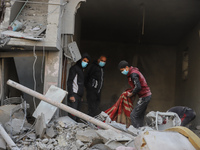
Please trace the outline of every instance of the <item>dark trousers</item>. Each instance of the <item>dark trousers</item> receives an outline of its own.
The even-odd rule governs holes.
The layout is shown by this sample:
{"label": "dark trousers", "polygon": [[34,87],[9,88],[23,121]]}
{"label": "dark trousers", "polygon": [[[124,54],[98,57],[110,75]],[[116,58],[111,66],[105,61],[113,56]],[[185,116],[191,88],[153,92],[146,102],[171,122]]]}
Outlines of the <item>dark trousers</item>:
{"label": "dark trousers", "polygon": [[132,111],[130,115],[131,122],[134,127],[137,128],[142,127],[143,125],[144,118],[145,112],[150,101],[151,97],[152,96],[146,96],[148,97],[139,98],[139,99],[135,107]]}
{"label": "dark trousers", "polygon": [[[68,105],[69,106],[75,109],[80,111],[81,109],[81,102],[82,104],[81,97],[79,95],[75,94],[72,95],[75,97],[75,102],[72,102],[71,99],[70,101],[68,96]],[[77,121],[78,117],[77,117],[74,115],[69,113],[69,115],[68,116],[74,120]]]}
{"label": "dark trousers", "polygon": [[100,112],[99,106],[100,104],[100,93],[99,93],[95,90],[91,89],[87,89],[87,94],[86,98],[87,96],[88,110],[88,115],[93,117],[98,115]]}

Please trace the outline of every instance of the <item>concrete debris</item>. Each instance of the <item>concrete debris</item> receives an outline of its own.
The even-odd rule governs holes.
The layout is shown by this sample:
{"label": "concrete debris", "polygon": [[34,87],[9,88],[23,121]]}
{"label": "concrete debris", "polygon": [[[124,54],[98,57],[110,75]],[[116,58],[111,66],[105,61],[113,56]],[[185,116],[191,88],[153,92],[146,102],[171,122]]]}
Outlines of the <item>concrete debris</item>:
{"label": "concrete debris", "polygon": [[196,126],[196,129],[199,130],[200,130],[200,125]]}
{"label": "concrete debris", "polygon": [[[101,129],[94,129],[86,124],[82,123],[78,123],[71,119],[70,117],[66,116],[58,118],[53,118],[47,125],[45,122],[44,115],[38,116],[35,125],[30,125],[26,120],[22,127],[22,124],[24,115],[18,105],[11,106],[1,106],[0,109],[2,111],[2,115],[0,112],[0,117],[3,117],[3,115],[7,114],[6,119],[3,120],[9,120],[5,124],[7,132],[11,134],[13,141],[17,148],[24,150],[72,150],[140,150],[141,146],[138,147],[136,146],[144,144],[144,150],[147,146],[145,147],[146,144],[153,139],[153,136],[161,138],[161,134],[158,130],[155,134],[155,129],[148,126],[145,126],[138,129],[134,128],[132,125],[127,128],[122,129],[121,128],[122,132],[118,132],[114,130],[110,129],[105,130]],[[7,149],[9,143],[5,143],[3,139],[0,138],[0,149]],[[11,110],[19,110],[11,116],[7,115],[13,111]],[[110,118],[104,114],[103,114],[106,118]],[[145,139],[146,143],[144,143],[142,139]],[[167,132],[166,136],[170,135]],[[9,118],[12,117],[12,119]]]}
{"label": "concrete debris", "polygon": [[84,142],[91,142],[96,139],[100,139],[99,135],[97,134],[95,130],[91,129],[87,129],[85,130],[78,130],[76,134],[76,138],[81,141]]}
{"label": "concrete debris", "polygon": [[2,150],[6,150],[6,143],[2,136],[0,134],[0,149]]}
{"label": "concrete debris", "polygon": [[108,147],[109,150],[115,150],[117,147],[122,146],[124,145],[119,142],[112,140],[109,141],[104,144]]}
{"label": "concrete debris", "polygon": [[[177,132],[165,132],[157,131],[153,130],[155,131],[149,131],[143,132],[138,136],[135,138],[134,142],[137,150],[161,150],[159,149],[166,150],[182,150],[180,149],[189,150],[195,150],[195,149],[191,143],[189,142],[188,138],[184,136]],[[167,141],[167,145],[166,143]]]}
{"label": "concrete debris", "polygon": [[131,147],[120,146],[115,149],[117,150],[138,150],[136,149],[132,147]]}
{"label": "concrete debris", "polygon": [[121,141],[126,142],[132,140],[134,137],[130,135],[128,137],[125,133],[121,134],[123,133],[118,133],[110,129],[106,130],[98,130],[96,131],[98,135],[102,138],[104,143],[108,142],[109,141]]}
{"label": "concrete debris", "polygon": [[151,120],[151,124],[148,126],[150,126],[155,129],[158,130],[164,130],[171,127],[179,126],[181,125],[181,121],[179,117],[176,113],[172,112],[162,112],[156,111],[158,112],[152,111],[150,112],[145,116]]}
{"label": "concrete debris", "polygon": [[36,135],[37,135],[41,138],[42,138],[46,130],[46,126],[44,114],[42,113],[40,117],[39,115],[36,121],[35,127]]}
{"label": "concrete debris", "polygon": [[14,108],[19,106],[16,105],[4,105],[0,107],[0,116],[1,120],[0,118],[2,124],[4,124],[9,121],[11,120],[9,119],[13,119],[15,118],[20,119],[24,119],[24,112],[21,110],[20,110],[16,112],[12,115],[12,118],[10,118],[10,114],[11,114],[13,109],[16,109]]}
{"label": "concrete debris", "polygon": [[14,136],[15,135],[22,133],[27,129],[23,128],[23,120],[21,119],[15,119],[17,118],[13,119],[10,121],[6,123],[5,123],[4,127],[5,126],[6,131],[10,134]]}
{"label": "concrete debris", "polygon": [[56,134],[55,130],[54,130],[53,126],[50,127],[46,129],[46,134],[49,138],[53,138]]}
{"label": "concrete debris", "polygon": [[97,144],[95,145],[88,149],[91,150],[109,150],[108,147],[103,144]]}

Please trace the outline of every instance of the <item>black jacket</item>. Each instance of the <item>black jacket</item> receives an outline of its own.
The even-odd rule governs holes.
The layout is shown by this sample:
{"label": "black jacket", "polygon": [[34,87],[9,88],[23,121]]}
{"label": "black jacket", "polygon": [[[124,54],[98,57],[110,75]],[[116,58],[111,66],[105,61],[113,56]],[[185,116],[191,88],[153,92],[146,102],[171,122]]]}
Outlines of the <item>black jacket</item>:
{"label": "black jacket", "polygon": [[67,85],[68,95],[69,97],[73,96],[74,93],[78,94],[81,98],[83,96],[84,92],[84,74],[83,69],[81,65],[81,61],[83,60],[79,60],[76,64],[71,67],[69,71],[69,77],[68,75]]}
{"label": "black jacket", "polygon": [[102,92],[101,91],[102,85],[103,87],[103,82],[104,72],[103,67],[100,67],[97,61],[96,61],[92,63],[87,69],[85,77],[85,85],[88,91],[89,90],[94,90],[98,93]]}

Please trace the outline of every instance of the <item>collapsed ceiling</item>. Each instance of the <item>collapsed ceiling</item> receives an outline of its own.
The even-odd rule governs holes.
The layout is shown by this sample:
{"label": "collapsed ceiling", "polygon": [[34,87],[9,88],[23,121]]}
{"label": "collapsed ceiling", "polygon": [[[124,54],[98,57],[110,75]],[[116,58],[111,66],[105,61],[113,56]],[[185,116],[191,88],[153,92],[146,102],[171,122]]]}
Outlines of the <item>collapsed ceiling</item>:
{"label": "collapsed ceiling", "polygon": [[178,44],[197,24],[200,20],[200,0],[87,0],[86,3],[83,3],[78,11],[81,17],[81,39],[84,40],[112,41],[119,42],[137,43],[142,44],[165,44],[169,45]]}

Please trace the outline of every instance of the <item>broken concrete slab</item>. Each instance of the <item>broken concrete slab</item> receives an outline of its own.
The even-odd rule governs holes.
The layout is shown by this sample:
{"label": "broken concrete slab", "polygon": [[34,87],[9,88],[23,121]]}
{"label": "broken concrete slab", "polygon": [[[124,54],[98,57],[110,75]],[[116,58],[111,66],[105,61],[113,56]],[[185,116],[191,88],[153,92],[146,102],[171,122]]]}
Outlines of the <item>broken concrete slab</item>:
{"label": "broken concrete slab", "polygon": [[88,149],[91,150],[109,150],[108,147],[103,144],[97,144],[95,145]]}
{"label": "broken concrete slab", "polygon": [[15,118],[10,121],[4,124],[6,131],[12,135],[13,135],[13,136],[24,132],[25,129],[23,127],[23,119],[17,119]]}
{"label": "broken concrete slab", "polygon": [[40,117],[39,115],[36,121],[35,127],[34,127],[36,132],[36,136],[37,135],[41,138],[42,138],[46,130],[46,128],[45,117],[43,113],[42,113]]}
{"label": "broken concrete slab", "polygon": [[135,148],[134,140],[132,140],[124,144],[124,146],[129,147]]}
{"label": "broken concrete slab", "polygon": [[127,130],[127,132],[133,135],[133,136],[137,136],[138,135],[140,131],[131,125],[130,125]]}
{"label": "broken concrete slab", "polygon": [[116,150],[117,147],[122,146],[124,145],[119,142],[112,140],[111,140],[107,142],[106,141],[105,146],[107,146],[109,150]]}
{"label": "broken concrete slab", "polygon": [[72,119],[68,116],[62,116],[64,117],[60,117],[55,120],[57,122],[62,122],[66,124],[67,126],[77,124],[77,122]]}
{"label": "broken concrete slab", "polygon": [[128,137],[126,133],[121,134],[123,133],[119,133],[114,131],[110,129],[106,130],[98,130],[96,131],[99,136],[103,139],[104,143],[105,143],[111,140],[116,141],[121,141],[126,142],[132,140],[133,138],[130,134]]}
{"label": "broken concrete slab", "polygon": [[56,134],[54,130],[53,126],[52,126],[48,128],[46,128],[46,135],[51,138],[53,138]]}
{"label": "broken concrete slab", "polygon": [[190,150],[195,150],[195,149],[186,137],[176,132],[170,132],[152,131],[147,131],[140,134],[140,135],[135,138],[134,142],[137,149],[138,150],[160,150],[162,147],[162,150],[175,150],[179,149]]}
{"label": "broken concrete slab", "polygon": [[91,142],[96,139],[100,139],[99,135],[97,134],[95,130],[91,129],[87,129],[85,130],[78,130],[76,134],[76,138],[81,141],[84,142]]}
{"label": "broken concrete slab", "polygon": [[[16,106],[17,108],[17,105],[4,105],[0,107],[0,119],[2,124],[4,124],[10,120],[10,115],[12,111]],[[12,116],[12,118],[24,119],[24,114],[22,110],[18,110],[20,111],[14,113]]]}
{"label": "broken concrete slab", "polygon": [[[37,107],[33,114],[33,117],[37,118],[42,112],[45,116],[45,123],[47,124],[51,120],[57,109],[57,107],[47,103],[43,101],[41,101]],[[63,100],[67,93],[67,92],[53,85],[50,86],[52,87],[50,87],[45,95],[45,97],[49,98],[53,101],[55,101],[61,103]]]}

